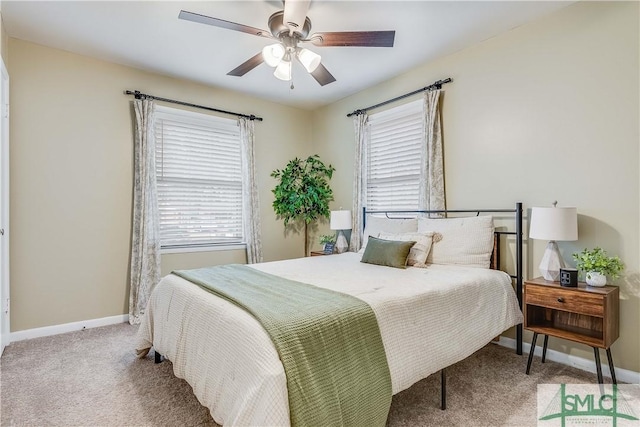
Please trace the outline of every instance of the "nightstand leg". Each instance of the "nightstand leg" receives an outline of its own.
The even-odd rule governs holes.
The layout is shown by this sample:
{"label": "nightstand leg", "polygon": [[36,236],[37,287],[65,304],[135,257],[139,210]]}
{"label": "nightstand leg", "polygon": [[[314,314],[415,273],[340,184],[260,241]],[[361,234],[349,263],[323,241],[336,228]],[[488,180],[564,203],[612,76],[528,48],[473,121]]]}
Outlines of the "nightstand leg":
{"label": "nightstand leg", "polygon": [[526,375],[529,375],[530,369],[532,362],[536,344],[538,333],[534,332],[532,340],[531,345],[526,371]]}
{"label": "nightstand leg", "polygon": [[610,348],[607,348],[606,351],[607,356],[613,384],[617,384],[617,382],[615,374],[615,370]]}
{"label": "nightstand leg", "polygon": [[544,340],[542,358],[542,363],[545,363],[548,340],[549,336],[547,335],[545,335]]}
{"label": "nightstand leg", "polygon": [[598,384],[603,384],[603,379],[602,374],[601,363],[600,359],[599,350],[597,347],[593,347],[594,351],[594,355],[596,364],[596,368],[598,381]]}
{"label": "nightstand leg", "polygon": [[441,371],[441,410],[446,410],[446,371],[444,367]]}

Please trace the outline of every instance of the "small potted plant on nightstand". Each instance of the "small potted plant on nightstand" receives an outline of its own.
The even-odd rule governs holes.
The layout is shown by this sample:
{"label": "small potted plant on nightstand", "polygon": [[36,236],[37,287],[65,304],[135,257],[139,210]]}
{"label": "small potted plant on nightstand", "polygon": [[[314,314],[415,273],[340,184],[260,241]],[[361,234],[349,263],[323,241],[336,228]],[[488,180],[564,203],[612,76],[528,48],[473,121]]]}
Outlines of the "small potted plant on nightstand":
{"label": "small potted plant on nightstand", "polygon": [[614,279],[619,278],[620,272],[624,269],[624,265],[618,256],[609,257],[603,249],[597,247],[591,250],[585,249],[581,252],[574,253],[573,257],[576,262],[576,267],[585,272],[585,279],[588,285],[593,286],[605,286],[607,282],[607,275]]}
{"label": "small potted plant on nightstand", "polygon": [[332,254],[334,250],[334,248],[336,241],[336,236],[334,235],[321,235],[319,239],[319,243],[324,245],[324,253],[327,254]]}

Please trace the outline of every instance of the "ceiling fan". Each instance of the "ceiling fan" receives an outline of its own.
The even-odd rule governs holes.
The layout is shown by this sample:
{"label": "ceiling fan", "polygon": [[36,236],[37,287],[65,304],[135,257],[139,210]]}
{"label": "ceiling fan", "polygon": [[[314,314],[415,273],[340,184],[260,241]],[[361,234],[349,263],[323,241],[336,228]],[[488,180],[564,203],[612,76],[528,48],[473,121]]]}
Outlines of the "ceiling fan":
{"label": "ceiling fan", "polygon": [[320,32],[309,35],[311,28],[311,22],[307,15],[311,0],[285,0],[284,5],[284,10],[276,12],[269,17],[268,23],[269,31],[264,30],[241,24],[182,10],[179,15],[179,19],[191,21],[246,33],[277,41],[276,43],[265,46],[262,51],[226,74],[240,77],[264,62],[271,67],[275,67],[274,76],[282,80],[290,81],[292,77],[292,62],[296,58],[321,86],[334,82],[335,78],[321,63],[321,56],[306,48],[298,47],[299,43],[310,43],[318,47],[347,46],[370,47],[393,47],[395,35],[395,31],[356,31],[334,32]]}

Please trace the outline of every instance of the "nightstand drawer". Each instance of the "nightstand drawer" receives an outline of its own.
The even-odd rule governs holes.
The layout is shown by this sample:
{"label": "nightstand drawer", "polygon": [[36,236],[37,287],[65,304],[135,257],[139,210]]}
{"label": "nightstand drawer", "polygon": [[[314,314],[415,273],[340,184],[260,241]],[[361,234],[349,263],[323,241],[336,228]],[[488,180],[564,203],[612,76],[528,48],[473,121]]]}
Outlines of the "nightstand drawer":
{"label": "nightstand drawer", "polygon": [[566,290],[541,286],[533,286],[528,284],[526,288],[525,297],[525,303],[574,313],[600,317],[604,317],[604,300],[602,295],[572,290]]}

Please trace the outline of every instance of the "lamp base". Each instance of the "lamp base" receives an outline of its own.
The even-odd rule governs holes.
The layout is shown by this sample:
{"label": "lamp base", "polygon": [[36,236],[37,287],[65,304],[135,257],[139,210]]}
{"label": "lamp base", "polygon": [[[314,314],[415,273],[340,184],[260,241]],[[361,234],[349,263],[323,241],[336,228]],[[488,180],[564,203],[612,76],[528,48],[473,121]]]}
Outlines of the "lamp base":
{"label": "lamp base", "polygon": [[565,263],[559,252],[559,251],[556,241],[549,241],[542,259],[539,268],[545,280],[550,281],[559,281],[560,277],[560,268],[566,267]]}
{"label": "lamp base", "polygon": [[346,238],[343,233],[342,230],[339,230],[337,240],[335,246],[336,252],[339,254],[344,253],[348,248],[348,244]]}

